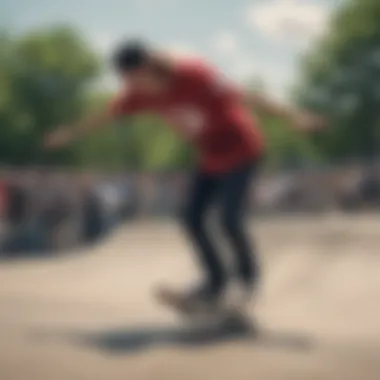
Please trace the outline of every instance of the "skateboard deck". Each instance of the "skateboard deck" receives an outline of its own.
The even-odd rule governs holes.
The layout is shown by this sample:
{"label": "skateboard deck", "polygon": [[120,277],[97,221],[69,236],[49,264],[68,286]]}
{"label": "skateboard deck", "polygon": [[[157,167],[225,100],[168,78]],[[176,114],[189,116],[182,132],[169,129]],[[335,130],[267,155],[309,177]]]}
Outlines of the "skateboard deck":
{"label": "skateboard deck", "polygon": [[252,329],[254,324],[253,321],[245,307],[235,307],[229,308],[222,305],[201,305],[203,306],[189,304],[181,295],[173,290],[166,288],[162,288],[157,291],[155,295],[158,302],[169,309],[188,322],[197,324],[242,329]]}

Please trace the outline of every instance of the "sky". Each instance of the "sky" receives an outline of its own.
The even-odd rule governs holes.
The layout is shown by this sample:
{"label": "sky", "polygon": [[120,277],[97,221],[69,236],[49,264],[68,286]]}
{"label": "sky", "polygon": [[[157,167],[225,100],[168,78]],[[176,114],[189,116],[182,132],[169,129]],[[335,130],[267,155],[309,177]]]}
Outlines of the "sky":
{"label": "sky", "polygon": [[[280,98],[286,98],[288,91],[297,79],[297,69],[301,55],[311,47],[316,40],[328,32],[330,15],[340,1],[336,0],[58,0],[0,0],[0,24],[16,32],[25,32],[37,27],[51,26],[57,24],[68,24],[78,29],[97,50],[106,57],[117,43],[127,37],[142,36],[153,43],[171,50],[182,55],[197,55],[202,56],[219,67],[226,75],[239,82],[246,82],[253,78],[261,78],[271,93]],[[106,74],[102,83],[106,86],[114,86],[112,75]]]}

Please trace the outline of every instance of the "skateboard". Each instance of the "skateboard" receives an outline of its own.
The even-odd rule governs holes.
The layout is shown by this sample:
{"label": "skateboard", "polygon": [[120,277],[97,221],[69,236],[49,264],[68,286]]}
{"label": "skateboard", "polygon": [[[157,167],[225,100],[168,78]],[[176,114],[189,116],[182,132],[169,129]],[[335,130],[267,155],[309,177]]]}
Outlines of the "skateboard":
{"label": "skateboard", "polygon": [[246,305],[228,307],[223,305],[194,305],[190,304],[183,298],[181,294],[169,288],[161,288],[156,291],[155,296],[156,300],[161,304],[177,314],[182,319],[189,323],[197,325],[232,329],[243,330],[249,330],[253,329],[254,323],[247,310]]}
{"label": "skateboard", "polygon": [[203,308],[198,310],[187,304],[179,293],[171,289],[161,288],[155,294],[155,298],[159,303],[173,312],[185,323],[185,327],[182,331],[181,335],[185,335],[186,339],[193,342],[212,341],[222,341],[226,339],[247,339],[251,339],[256,342],[270,346],[291,348],[304,350],[312,348],[312,344],[309,339],[299,335],[298,333],[274,331],[262,324],[248,312],[247,303],[240,306],[226,307],[222,305],[218,307],[210,307],[208,310]]}

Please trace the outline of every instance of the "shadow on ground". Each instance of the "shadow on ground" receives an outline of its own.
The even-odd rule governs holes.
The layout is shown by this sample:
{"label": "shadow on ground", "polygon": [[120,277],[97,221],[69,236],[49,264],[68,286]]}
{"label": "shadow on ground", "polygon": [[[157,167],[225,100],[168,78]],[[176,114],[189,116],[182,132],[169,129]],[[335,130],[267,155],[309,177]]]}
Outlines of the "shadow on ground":
{"label": "shadow on ground", "polygon": [[311,338],[293,333],[280,332],[265,330],[256,326],[244,327],[231,327],[221,326],[217,327],[201,326],[135,326],[133,327],[91,332],[82,330],[60,332],[43,330],[33,334],[33,339],[44,340],[56,339],[65,341],[71,344],[89,346],[99,350],[105,351],[116,354],[120,354],[140,352],[158,346],[183,346],[191,348],[235,341],[249,342],[270,348],[291,350],[308,351],[315,348],[316,344]]}

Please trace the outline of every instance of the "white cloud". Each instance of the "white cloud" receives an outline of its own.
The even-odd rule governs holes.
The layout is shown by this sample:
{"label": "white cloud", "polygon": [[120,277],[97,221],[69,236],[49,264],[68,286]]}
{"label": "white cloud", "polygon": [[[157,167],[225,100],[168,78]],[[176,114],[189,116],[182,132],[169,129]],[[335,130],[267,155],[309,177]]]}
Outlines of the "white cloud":
{"label": "white cloud", "polygon": [[229,72],[234,79],[240,82],[244,82],[251,79],[256,75],[257,69],[257,68],[253,60],[252,61],[249,57],[239,56],[231,63]]}
{"label": "white cloud", "polygon": [[231,32],[225,31],[226,32],[222,32],[216,36],[213,40],[213,46],[216,52],[217,52],[223,55],[229,55],[235,53],[239,48],[239,44],[238,39],[235,34]]}
{"label": "white cloud", "polygon": [[174,56],[179,57],[199,57],[202,55],[201,54],[197,52],[194,48],[186,44],[180,43],[173,43],[166,46],[165,47],[165,48],[168,52]]}
{"label": "white cloud", "polygon": [[226,74],[232,79],[243,82],[251,78],[255,75],[256,67],[255,62],[249,55],[249,53],[240,42],[238,36],[234,33],[230,31],[223,31],[216,35],[211,41],[213,50],[219,56],[218,60],[223,62],[223,65],[226,69]]}
{"label": "white cloud", "polygon": [[313,39],[323,34],[326,29],[329,13],[327,8],[310,0],[267,0],[261,4],[250,6],[246,12],[247,21],[253,27],[260,30],[262,33],[274,41],[299,47],[305,47]]}

